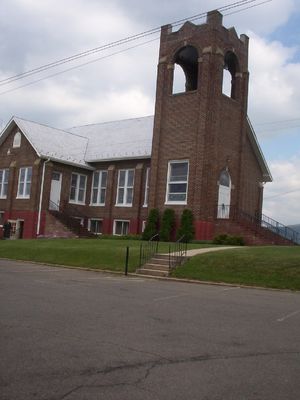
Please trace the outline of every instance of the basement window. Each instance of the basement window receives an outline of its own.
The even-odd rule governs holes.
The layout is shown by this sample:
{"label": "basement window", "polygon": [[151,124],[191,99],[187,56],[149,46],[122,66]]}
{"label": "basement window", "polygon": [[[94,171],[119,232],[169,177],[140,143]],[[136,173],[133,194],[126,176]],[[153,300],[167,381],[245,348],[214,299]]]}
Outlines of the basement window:
{"label": "basement window", "polygon": [[179,50],[176,54],[174,58],[174,65],[173,86],[173,94],[197,90],[198,84],[198,53],[196,48],[192,46],[185,46]]}
{"label": "basement window", "polygon": [[88,230],[93,233],[99,235],[103,233],[103,223],[102,219],[94,218],[90,219],[89,218],[88,225]]}
{"label": "basement window", "polygon": [[114,225],[113,234],[116,235],[120,235],[118,236],[124,235],[128,235],[129,231],[129,221],[127,220],[116,220],[114,221]]}

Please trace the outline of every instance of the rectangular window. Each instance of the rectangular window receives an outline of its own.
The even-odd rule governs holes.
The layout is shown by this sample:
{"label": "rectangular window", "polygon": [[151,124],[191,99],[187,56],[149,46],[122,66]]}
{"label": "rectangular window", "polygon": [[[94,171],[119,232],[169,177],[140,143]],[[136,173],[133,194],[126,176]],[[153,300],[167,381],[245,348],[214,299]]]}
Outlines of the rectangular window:
{"label": "rectangular window", "polygon": [[134,170],[119,170],[118,181],[117,197],[117,201],[116,203],[117,205],[128,206],[132,206],[133,198],[134,175]]}
{"label": "rectangular window", "polygon": [[86,187],[87,176],[75,173],[72,173],[71,179],[70,196],[69,201],[70,199],[70,203],[78,203],[83,204],[85,203]]}
{"label": "rectangular window", "polygon": [[4,169],[0,170],[0,198],[6,198],[7,196],[8,188],[9,170],[10,169]]}
{"label": "rectangular window", "polygon": [[182,161],[170,161],[168,167],[167,189],[166,192],[166,204],[187,204],[188,175],[189,169],[189,162],[186,160]]}
{"label": "rectangular window", "polygon": [[104,205],[105,203],[106,190],[107,180],[107,171],[95,171],[93,175],[93,180],[91,198],[91,204],[94,205]]}
{"label": "rectangular window", "polygon": [[103,221],[100,219],[95,218],[93,219],[89,219],[89,222],[88,227],[89,231],[90,231],[95,234],[102,234],[103,232]]}
{"label": "rectangular window", "polygon": [[150,168],[147,168],[146,172],[145,189],[144,198],[144,202],[143,206],[146,207],[148,206],[149,187],[149,182]]}
{"label": "rectangular window", "polygon": [[32,167],[27,167],[25,168],[20,168],[19,173],[18,191],[17,198],[30,198],[31,185],[32,177]]}
{"label": "rectangular window", "polygon": [[127,235],[129,232],[129,221],[127,220],[115,220],[114,223],[114,229],[113,231],[114,235]]}
{"label": "rectangular window", "polygon": [[4,222],[4,211],[0,211],[0,226],[3,226]]}

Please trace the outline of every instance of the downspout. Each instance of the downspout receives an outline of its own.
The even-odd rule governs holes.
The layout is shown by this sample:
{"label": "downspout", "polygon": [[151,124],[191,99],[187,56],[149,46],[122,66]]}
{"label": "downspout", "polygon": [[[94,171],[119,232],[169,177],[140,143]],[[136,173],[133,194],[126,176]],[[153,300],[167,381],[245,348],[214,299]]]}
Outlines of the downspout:
{"label": "downspout", "polygon": [[40,192],[39,206],[38,213],[37,231],[36,233],[37,235],[38,236],[40,232],[41,214],[42,208],[42,204],[44,185],[45,170],[46,162],[47,164],[50,160],[50,158],[49,157],[46,161],[44,161],[42,173],[42,178]]}

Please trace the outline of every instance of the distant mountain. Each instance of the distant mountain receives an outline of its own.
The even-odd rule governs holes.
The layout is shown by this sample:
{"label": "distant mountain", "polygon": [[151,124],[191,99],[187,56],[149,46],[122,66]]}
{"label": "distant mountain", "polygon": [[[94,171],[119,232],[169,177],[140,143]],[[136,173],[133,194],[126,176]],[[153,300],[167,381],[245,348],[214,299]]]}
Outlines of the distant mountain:
{"label": "distant mountain", "polygon": [[293,225],[289,225],[289,228],[294,229],[292,230],[296,231],[300,233],[300,224],[297,224]]}

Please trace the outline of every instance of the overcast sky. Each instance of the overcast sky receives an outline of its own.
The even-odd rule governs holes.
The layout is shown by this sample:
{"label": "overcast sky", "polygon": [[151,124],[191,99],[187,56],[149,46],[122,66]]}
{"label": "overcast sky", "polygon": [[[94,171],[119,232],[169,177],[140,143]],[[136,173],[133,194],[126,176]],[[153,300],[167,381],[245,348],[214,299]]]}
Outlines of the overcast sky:
{"label": "overcast sky", "polygon": [[[300,224],[300,0],[273,0],[267,3],[224,17],[223,24],[227,27],[234,26],[239,34],[246,33],[250,38],[250,54],[249,65],[250,75],[249,114],[275,182],[265,185],[264,213],[285,224]],[[149,115],[153,115],[158,53],[158,33],[137,41],[103,51],[81,59],[8,84],[0,83],[0,126],[4,127],[13,115],[59,128]],[[0,17],[0,81],[12,76],[72,55],[169,23],[233,3],[235,0],[171,0],[155,0],[144,2],[136,0],[36,0],[1,0]],[[61,74],[57,73],[86,63],[90,63]],[[248,3],[248,7],[264,0]],[[203,18],[194,23],[204,23]],[[242,8],[236,8],[229,11],[238,11]],[[123,51],[134,46],[138,47]]]}

